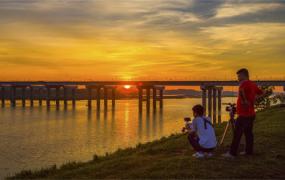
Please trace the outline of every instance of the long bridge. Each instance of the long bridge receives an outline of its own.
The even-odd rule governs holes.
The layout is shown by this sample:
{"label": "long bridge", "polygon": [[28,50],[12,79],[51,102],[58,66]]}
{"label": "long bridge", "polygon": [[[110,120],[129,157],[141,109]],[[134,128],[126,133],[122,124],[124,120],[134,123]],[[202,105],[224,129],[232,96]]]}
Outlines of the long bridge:
{"label": "long bridge", "polygon": [[[138,85],[136,86],[145,85],[152,86],[152,85],[173,86],[201,86],[205,85],[226,86],[238,86],[240,82],[236,81],[230,80],[228,81],[9,81],[11,82],[6,81],[0,82],[0,85],[12,85],[10,84],[19,85],[28,85],[26,86],[33,85],[78,85],[76,86],[83,85]],[[256,83],[261,86],[285,86],[285,80],[257,80]]]}
{"label": "long bridge", "polygon": [[[57,109],[60,105],[60,101],[64,102],[65,109],[68,105],[68,101],[72,101],[72,106],[75,107],[77,98],[76,96],[76,92],[79,86],[84,86],[87,93],[88,110],[92,108],[92,100],[96,99],[97,103],[97,110],[100,111],[100,100],[104,98],[104,110],[107,110],[108,106],[108,100],[111,99],[112,103],[112,109],[115,109],[116,93],[116,89],[118,86],[131,85],[138,87],[138,105],[140,114],[143,110],[143,102],[146,101],[146,110],[148,114],[150,112],[151,98],[152,96],[153,112],[156,112],[157,106],[157,101],[159,101],[161,110],[163,107],[163,93],[166,86],[197,86],[201,87],[202,95],[202,104],[207,110],[207,115],[213,118],[213,122],[216,123],[217,118],[219,123],[221,122],[221,107],[222,91],[224,86],[239,86],[239,81],[9,81],[4,81],[0,83],[0,96],[2,107],[5,107],[6,100],[10,100],[10,107],[16,107],[16,100],[21,100],[24,108],[26,105],[26,100],[30,100],[30,106],[34,107],[34,101],[38,99],[39,107],[43,105],[42,101],[46,101],[47,108],[50,108],[50,102],[55,100]],[[254,81],[260,86],[282,86],[285,92],[285,80],[262,80],[258,81]],[[96,97],[93,97],[93,91],[96,91]],[[111,91],[111,95],[107,94]],[[59,95],[63,93],[63,96]]]}

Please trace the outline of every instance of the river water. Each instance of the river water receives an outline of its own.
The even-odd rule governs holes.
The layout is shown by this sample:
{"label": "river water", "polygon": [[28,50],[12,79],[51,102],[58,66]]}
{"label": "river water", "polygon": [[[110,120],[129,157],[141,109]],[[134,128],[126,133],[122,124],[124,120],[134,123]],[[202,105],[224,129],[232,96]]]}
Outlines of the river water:
{"label": "river water", "polygon": [[[164,107],[162,111],[158,109],[156,114],[151,112],[148,116],[144,111],[142,117],[139,117],[137,100],[118,100],[116,103],[116,111],[112,111],[110,106],[108,113],[101,112],[97,113],[95,108],[90,112],[86,106],[86,101],[77,102],[75,110],[70,107],[66,110],[62,109],[56,110],[55,105],[48,110],[44,107],[40,107],[36,106],[32,108],[28,107],[24,108],[20,107],[12,108],[8,107],[0,108],[0,179],[7,176],[24,169],[37,169],[50,166],[55,164],[60,165],[67,162],[74,161],[86,161],[91,160],[94,154],[102,155],[108,152],[113,152],[119,148],[124,148],[134,146],[139,143],[151,141],[180,131],[184,123],[183,118],[187,116],[192,116],[191,109],[193,105],[201,103],[201,99],[197,98],[189,99],[168,99],[164,100]],[[234,102],[236,98],[223,98],[223,102]],[[227,116],[223,106],[222,120],[226,120]]]}

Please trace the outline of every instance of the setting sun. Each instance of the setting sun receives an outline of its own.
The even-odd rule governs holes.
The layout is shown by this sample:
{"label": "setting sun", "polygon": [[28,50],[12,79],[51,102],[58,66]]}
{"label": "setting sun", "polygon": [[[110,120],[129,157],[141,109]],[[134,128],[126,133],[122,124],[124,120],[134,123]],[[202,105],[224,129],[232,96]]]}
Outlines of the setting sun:
{"label": "setting sun", "polygon": [[132,87],[129,85],[124,85],[125,90],[126,89],[130,89]]}

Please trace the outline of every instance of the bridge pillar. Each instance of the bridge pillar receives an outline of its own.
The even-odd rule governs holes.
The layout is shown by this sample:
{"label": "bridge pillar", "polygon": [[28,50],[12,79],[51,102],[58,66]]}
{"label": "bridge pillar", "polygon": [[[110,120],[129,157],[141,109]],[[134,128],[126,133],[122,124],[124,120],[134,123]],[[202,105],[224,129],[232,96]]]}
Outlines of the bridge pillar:
{"label": "bridge pillar", "polygon": [[115,110],[115,106],[116,106],[115,102],[116,96],[116,87],[113,87],[112,90],[112,109]]}
{"label": "bridge pillar", "polygon": [[[63,92],[64,98],[63,96],[64,102],[64,108],[67,109],[69,99],[70,100],[72,101],[72,107],[74,108],[76,104],[76,92],[77,86],[73,86],[65,85],[67,86],[63,86]],[[68,93],[69,91],[71,94],[71,98],[69,98]]]}
{"label": "bridge pillar", "polygon": [[51,95],[50,88],[48,87],[46,87],[47,92],[46,97],[46,102],[47,108],[50,108],[50,93]]}
{"label": "bridge pillar", "polygon": [[34,105],[34,89],[31,85],[30,87],[30,106],[33,107]]}
{"label": "bridge pillar", "polygon": [[164,92],[163,94],[164,90],[162,89],[159,90],[160,94],[160,109],[164,108],[163,107],[163,103],[164,99],[163,96]]}
{"label": "bridge pillar", "polygon": [[213,95],[213,124],[216,124],[217,122],[217,91],[216,87],[213,87],[212,91]]}
{"label": "bridge pillar", "polygon": [[218,124],[221,124],[221,120],[222,110],[222,93],[223,87],[219,87],[217,88],[218,92]]}
{"label": "bridge pillar", "polygon": [[76,91],[77,87],[73,88],[72,89],[72,93],[71,91],[72,97],[72,107],[74,108],[76,105]]}
{"label": "bridge pillar", "polygon": [[54,89],[55,89],[55,99],[54,97],[56,104],[56,108],[59,109],[60,103],[60,90],[63,86],[64,85],[59,85],[55,84],[57,85],[46,85],[47,92],[46,99],[47,106],[48,110],[50,108],[51,94],[52,93],[51,90]]}
{"label": "bridge pillar", "polygon": [[[154,114],[156,112],[157,108],[157,102],[159,99],[160,105],[160,109],[164,108],[163,107],[163,92],[165,88],[164,86],[138,86],[138,96],[139,102],[138,100],[139,108],[139,112],[142,113],[143,108],[143,104],[144,98],[146,101],[146,110],[148,114],[150,111],[150,105],[151,91],[152,89],[153,110]],[[144,96],[144,90],[146,90],[145,99]],[[159,98],[158,96],[159,94]]]}
{"label": "bridge pillar", "polygon": [[212,117],[212,87],[211,86],[207,87],[208,89],[208,115],[211,119]]}
{"label": "bridge pillar", "polygon": [[5,107],[5,87],[3,86],[1,86],[1,106],[4,107]]}
{"label": "bridge pillar", "polygon": [[86,85],[86,88],[88,92],[88,108],[91,109],[92,105],[92,98],[93,100],[92,94],[92,90],[95,89],[96,91],[96,95],[97,107],[97,111],[100,111],[101,107],[100,108],[101,92],[101,88],[103,87],[96,85]]}
{"label": "bridge pillar", "polygon": [[88,95],[88,108],[91,109],[92,105],[92,88],[91,87],[87,87]]}
{"label": "bridge pillar", "polygon": [[97,87],[97,93],[96,91],[97,95],[97,111],[100,111],[101,107],[100,108],[101,102],[100,104],[101,96],[101,87]]}
{"label": "bridge pillar", "polygon": [[202,106],[204,107],[205,113],[206,114],[207,105],[206,101],[207,103],[207,90],[205,86],[201,86],[200,88],[202,91]]}
{"label": "bridge pillar", "polygon": [[[116,91],[116,86],[110,86],[112,85],[108,86],[107,85],[103,87],[104,91],[104,111],[107,112],[108,108],[108,103],[109,97],[112,101],[112,108],[114,111],[115,107]],[[109,95],[109,90],[111,93],[110,97]]]}
{"label": "bridge pillar", "polygon": [[38,94],[39,106],[42,106],[43,95],[43,91],[44,91],[43,87],[40,87],[38,90]]}
{"label": "bridge pillar", "polygon": [[67,95],[68,91],[67,93],[67,88],[65,85],[63,88],[63,93],[64,99],[63,97],[64,101],[64,109],[67,109],[68,103],[68,99]]}
{"label": "bridge pillar", "polygon": [[138,97],[139,101],[139,109],[140,115],[142,113],[143,103],[143,88],[140,86],[138,86],[138,93],[139,99]]}
{"label": "bridge pillar", "polygon": [[15,86],[11,86],[10,93],[10,101],[11,107],[16,107],[16,87]]}
{"label": "bridge pillar", "polygon": [[147,87],[146,90],[146,103],[147,113],[151,112],[150,111],[150,87]]}
{"label": "bridge pillar", "polygon": [[105,87],[103,88],[104,92],[104,111],[107,111],[108,109],[108,87]]}
{"label": "bridge pillar", "polygon": [[[163,107],[163,92],[165,88],[164,86],[154,86],[153,89],[153,111],[156,112],[157,106],[156,108],[157,100],[159,100],[160,105],[160,109],[164,108]],[[157,97],[157,91],[159,91],[159,97]]]}
{"label": "bridge pillar", "polygon": [[153,111],[156,112],[156,108],[157,94],[157,90],[155,86],[154,86],[152,90],[153,90]]}
{"label": "bridge pillar", "polygon": [[30,91],[28,92],[30,92],[29,96],[30,102],[30,107],[33,107],[34,105],[35,100],[38,100],[39,102],[39,106],[42,106],[43,94],[44,94],[43,92],[44,88],[48,88],[45,86],[30,85],[28,86]]}
{"label": "bridge pillar", "polygon": [[160,109],[164,108],[163,107],[163,99],[164,101],[163,95],[165,87],[163,86],[155,86],[156,90],[160,91],[159,92],[159,97]]}
{"label": "bridge pillar", "polygon": [[26,105],[26,87],[22,87],[22,107],[25,107]]}
{"label": "bridge pillar", "polygon": [[[222,99],[222,87],[210,86],[203,86],[201,87],[202,93],[202,102],[203,106],[205,109],[205,115],[209,116],[212,120],[214,125],[215,124],[216,124],[218,119],[218,123],[221,123],[221,117]],[[207,92],[208,94],[208,100],[207,97]],[[208,108],[205,107],[207,106]],[[206,111],[207,108],[207,113]],[[207,104],[208,102],[208,106]]]}
{"label": "bridge pillar", "polygon": [[12,85],[10,91],[10,96],[11,106],[14,107],[16,106],[16,97],[17,99],[16,95],[17,89],[18,88],[22,90],[21,94],[22,106],[25,107],[26,103],[26,90],[27,86],[25,85]]}
{"label": "bridge pillar", "polygon": [[59,95],[60,91],[60,87],[56,87],[55,90],[56,88],[56,98],[55,96],[56,102],[56,108],[58,109],[60,105],[60,96],[59,98],[60,94]]}

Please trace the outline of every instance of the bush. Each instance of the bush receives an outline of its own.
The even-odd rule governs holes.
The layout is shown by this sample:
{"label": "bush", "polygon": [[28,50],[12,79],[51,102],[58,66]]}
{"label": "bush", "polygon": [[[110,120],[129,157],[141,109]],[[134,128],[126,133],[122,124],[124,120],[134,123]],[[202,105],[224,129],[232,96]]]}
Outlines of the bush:
{"label": "bush", "polygon": [[284,93],[280,93],[276,95],[275,96],[275,97],[277,100],[278,101],[282,104],[285,104],[285,94]]}
{"label": "bush", "polygon": [[275,95],[274,97],[273,94],[274,86],[261,86],[260,89],[264,91],[265,95],[257,99],[255,105],[255,109],[258,110],[262,110],[268,108],[273,104],[276,104],[278,101]]}

